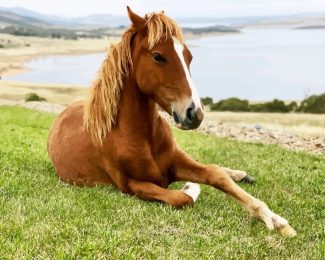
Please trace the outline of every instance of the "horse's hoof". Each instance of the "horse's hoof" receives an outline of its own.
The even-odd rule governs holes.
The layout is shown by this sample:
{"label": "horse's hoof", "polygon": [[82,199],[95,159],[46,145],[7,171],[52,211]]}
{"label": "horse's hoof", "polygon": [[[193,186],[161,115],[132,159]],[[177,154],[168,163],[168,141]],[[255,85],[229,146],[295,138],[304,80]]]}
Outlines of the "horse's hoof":
{"label": "horse's hoof", "polygon": [[278,230],[282,236],[289,237],[294,237],[298,234],[297,233],[289,224],[285,224],[285,225],[279,227]]}
{"label": "horse's hoof", "polygon": [[239,181],[241,182],[248,183],[252,184],[255,183],[255,178],[247,174],[242,180]]}

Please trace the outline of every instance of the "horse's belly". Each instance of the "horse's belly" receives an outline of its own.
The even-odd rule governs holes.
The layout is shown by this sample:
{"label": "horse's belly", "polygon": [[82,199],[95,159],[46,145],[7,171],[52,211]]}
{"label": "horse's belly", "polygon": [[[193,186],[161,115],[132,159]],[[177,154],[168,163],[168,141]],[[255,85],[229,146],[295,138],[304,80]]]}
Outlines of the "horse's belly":
{"label": "horse's belly", "polygon": [[76,103],[69,107],[57,117],[51,128],[48,140],[48,152],[56,172],[61,180],[79,185],[88,185],[92,186],[98,184],[110,184],[111,181],[108,175],[99,168],[101,157],[98,150],[94,146],[91,139],[91,136],[83,131],[83,103]]}

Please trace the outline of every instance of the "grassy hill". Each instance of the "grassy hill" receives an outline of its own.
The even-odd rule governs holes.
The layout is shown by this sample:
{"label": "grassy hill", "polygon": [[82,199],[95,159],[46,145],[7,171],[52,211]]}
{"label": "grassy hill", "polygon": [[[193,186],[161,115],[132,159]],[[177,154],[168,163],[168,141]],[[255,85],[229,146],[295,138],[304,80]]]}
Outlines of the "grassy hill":
{"label": "grassy hill", "polygon": [[[240,206],[220,192],[202,185],[202,193],[194,207],[177,210],[163,204],[145,202],[118,192],[114,187],[77,188],[58,181],[47,155],[46,146],[48,130],[55,115],[18,108],[0,107],[0,255],[4,258],[73,258],[79,257],[121,259],[234,259],[325,259],[325,207],[325,157],[287,151],[276,146],[269,146],[258,144],[249,144],[206,136],[191,132],[174,131],[178,144],[195,158],[206,163],[218,163],[228,167],[244,169],[256,177],[257,183],[253,186],[243,185],[246,190],[268,203],[272,209],[287,218],[298,232],[298,236],[293,239],[286,239],[273,232],[266,230],[262,224],[249,218]],[[183,184],[176,184],[171,188],[180,188]]]}

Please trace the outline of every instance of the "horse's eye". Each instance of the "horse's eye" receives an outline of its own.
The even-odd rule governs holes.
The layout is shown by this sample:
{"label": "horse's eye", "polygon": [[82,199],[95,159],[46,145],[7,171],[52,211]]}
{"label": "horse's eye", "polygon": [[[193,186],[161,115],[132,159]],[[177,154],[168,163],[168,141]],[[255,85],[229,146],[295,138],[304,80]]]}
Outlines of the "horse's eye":
{"label": "horse's eye", "polygon": [[164,63],[166,60],[161,54],[157,53],[153,53],[152,56],[155,62],[158,63]]}

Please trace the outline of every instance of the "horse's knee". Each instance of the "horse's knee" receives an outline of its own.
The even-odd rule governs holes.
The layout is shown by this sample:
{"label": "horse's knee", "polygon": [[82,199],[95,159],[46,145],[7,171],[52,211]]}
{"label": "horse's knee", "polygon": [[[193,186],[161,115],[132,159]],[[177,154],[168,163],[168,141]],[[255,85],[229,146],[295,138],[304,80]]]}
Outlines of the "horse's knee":
{"label": "horse's knee", "polygon": [[233,181],[227,173],[227,172],[220,167],[216,165],[209,165],[207,169],[207,175],[206,179],[207,184],[216,188],[223,191],[226,191],[229,186],[230,185],[234,182]]}
{"label": "horse's knee", "polygon": [[123,193],[131,195],[135,195],[137,192],[137,190],[132,187],[132,185],[129,180],[125,179],[127,180],[122,181],[117,184],[118,189]]}
{"label": "horse's knee", "polygon": [[172,195],[167,201],[167,205],[168,204],[176,208],[180,208],[188,205],[190,206],[194,205],[194,200],[191,196],[187,194],[183,191],[179,191],[175,190]]}

